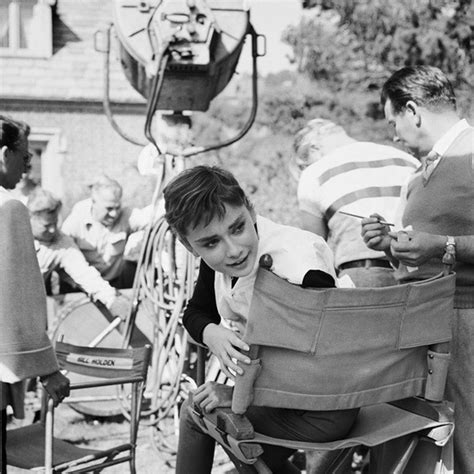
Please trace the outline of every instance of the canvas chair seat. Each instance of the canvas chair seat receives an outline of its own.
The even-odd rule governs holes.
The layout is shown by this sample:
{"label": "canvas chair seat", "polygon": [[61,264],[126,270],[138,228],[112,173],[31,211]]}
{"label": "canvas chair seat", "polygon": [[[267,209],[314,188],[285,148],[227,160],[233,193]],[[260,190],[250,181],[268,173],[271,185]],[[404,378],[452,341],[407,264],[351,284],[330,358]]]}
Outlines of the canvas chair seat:
{"label": "canvas chair seat", "polygon": [[379,404],[361,408],[356,421],[345,439],[322,443],[295,441],[271,437],[255,432],[246,418],[241,415],[237,415],[230,410],[222,408],[211,413],[204,413],[196,406],[189,408],[196,423],[222,445],[228,447],[239,460],[249,464],[255,463],[262,452],[261,445],[269,445],[284,446],[292,449],[309,451],[313,450],[322,451],[330,451],[351,448],[361,445],[372,447],[413,434],[422,434],[424,440],[429,441],[442,448],[450,441],[454,430],[453,409],[446,403],[426,406],[424,400],[407,399],[399,402]]}
{"label": "canvas chair seat", "polygon": [[[44,465],[45,449],[45,427],[43,423],[37,423],[9,431],[7,442],[8,462],[12,465],[24,469],[30,470]],[[53,456],[52,465],[56,466],[89,456],[96,456],[100,451],[92,449],[82,448],[61,439],[53,438]]]}
{"label": "canvas chair seat", "polygon": [[[245,374],[236,376],[231,409],[222,408],[203,414],[197,405],[191,408],[194,421],[242,461],[257,467],[258,472],[269,472],[259,458],[262,444],[271,444],[305,450],[334,450],[349,448],[362,444],[370,447],[405,439],[406,445],[398,458],[389,466],[381,460],[376,473],[392,472],[395,465],[398,472],[428,473],[449,472],[443,469],[452,463],[453,409],[443,399],[450,354],[440,351],[451,338],[450,324],[453,310],[455,279],[454,274],[442,275],[423,281],[385,288],[320,289],[305,289],[287,282],[261,267],[257,276],[244,340],[250,345],[251,366],[241,364]],[[347,438],[327,443],[307,443],[271,438],[255,432],[244,414],[250,405],[311,410],[333,410],[361,407],[356,423]],[[430,448],[423,450],[422,471],[415,455],[416,447],[422,441],[430,441]]]}

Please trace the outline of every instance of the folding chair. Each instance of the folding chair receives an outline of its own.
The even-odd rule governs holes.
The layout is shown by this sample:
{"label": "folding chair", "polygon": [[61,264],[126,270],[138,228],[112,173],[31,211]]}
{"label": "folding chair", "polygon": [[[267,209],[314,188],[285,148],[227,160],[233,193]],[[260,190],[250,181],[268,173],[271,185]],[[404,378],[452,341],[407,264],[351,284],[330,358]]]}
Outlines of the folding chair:
{"label": "folding chair", "polygon": [[[47,410],[44,422],[38,423],[8,431],[7,442],[7,460],[9,465],[31,470],[40,469],[47,473],[66,472],[98,472],[106,467],[129,461],[130,472],[135,473],[136,444],[139,424],[142,395],[144,389],[151,352],[151,347],[147,345],[141,348],[124,349],[83,347],[57,341],[55,348],[60,368],[68,372],[81,375],[83,380],[71,384],[71,391],[96,387],[115,385],[119,386],[131,384],[131,412],[129,442],[103,450],[79,447],[53,436],[54,426],[54,410],[52,398],[47,397]],[[70,397],[64,401],[68,403],[81,402],[80,397]]]}
{"label": "folding chair", "polygon": [[[262,444],[290,447],[295,449],[328,451],[346,449],[325,472],[333,474],[343,471],[352,450],[358,445],[377,446],[371,453],[370,472],[381,474],[406,472],[419,474],[448,472],[452,467],[452,451],[451,436],[454,428],[452,407],[443,399],[449,356],[446,343],[451,339],[450,321],[453,309],[454,274],[440,275],[432,279],[385,288],[323,289],[304,289],[281,279],[266,269],[259,268],[244,339],[250,346],[251,365],[242,365],[245,374],[236,377],[231,408],[218,409],[209,414],[202,412],[197,404],[190,408],[194,419],[199,425],[242,462],[253,465],[257,473],[271,472],[260,458]],[[272,438],[255,432],[244,413],[250,405],[311,410],[333,410],[361,407],[357,420],[347,438],[327,443],[311,443]]]}

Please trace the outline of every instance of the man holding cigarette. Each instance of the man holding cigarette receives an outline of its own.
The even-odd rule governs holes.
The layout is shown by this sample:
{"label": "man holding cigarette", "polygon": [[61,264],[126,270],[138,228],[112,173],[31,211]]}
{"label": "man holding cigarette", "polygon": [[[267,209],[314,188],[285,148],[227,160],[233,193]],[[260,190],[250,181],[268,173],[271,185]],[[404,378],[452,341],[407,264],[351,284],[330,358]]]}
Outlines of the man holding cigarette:
{"label": "man holding cigarette", "polygon": [[381,99],[387,121],[395,128],[395,141],[402,141],[419,156],[422,164],[408,183],[402,207],[402,224],[405,229],[405,239],[397,239],[397,233],[390,232],[388,227],[380,223],[381,215],[362,220],[362,236],[369,248],[385,252],[391,258],[401,263],[395,273],[400,282],[427,278],[441,272],[443,268],[442,257],[446,251],[455,262],[456,280],[455,307],[453,324],[452,357],[448,377],[447,394],[449,399],[455,402],[454,471],[458,474],[474,473],[474,456],[472,448],[474,437],[474,157],[474,128],[457,116],[454,90],[446,77],[438,68],[423,66],[403,68],[393,74],[383,86]]}
{"label": "man holding cigarette", "polygon": [[401,186],[414,171],[419,163],[408,154],[396,148],[369,142],[360,142],[347,135],[342,127],[328,120],[322,119],[313,119],[295,136],[294,145],[295,157],[293,170],[303,169],[299,178],[298,197],[302,227],[325,238],[334,253],[338,276],[348,275],[357,287],[378,287],[396,284],[391,266],[384,253],[367,248],[360,235],[360,216],[368,216],[376,209],[389,219],[393,219],[395,209],[398,205]]}

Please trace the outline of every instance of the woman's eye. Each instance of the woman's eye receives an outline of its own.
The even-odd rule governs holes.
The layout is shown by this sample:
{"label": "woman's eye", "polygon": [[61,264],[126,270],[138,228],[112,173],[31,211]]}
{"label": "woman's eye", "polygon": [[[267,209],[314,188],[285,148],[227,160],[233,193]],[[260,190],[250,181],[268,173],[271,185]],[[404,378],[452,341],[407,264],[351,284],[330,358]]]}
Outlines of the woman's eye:
{"label": "woman's eye", "polygon": [[235,228],[234,233],[237,234],[238,234],[242,233],[245,227],[245,223],[242,223],[240,224]]}
{"label": "woman's eye", "polygon": [[205,245],[206,248],[212,248],[216,246],[218,242],[217,240],[214,240],[207,242]]}

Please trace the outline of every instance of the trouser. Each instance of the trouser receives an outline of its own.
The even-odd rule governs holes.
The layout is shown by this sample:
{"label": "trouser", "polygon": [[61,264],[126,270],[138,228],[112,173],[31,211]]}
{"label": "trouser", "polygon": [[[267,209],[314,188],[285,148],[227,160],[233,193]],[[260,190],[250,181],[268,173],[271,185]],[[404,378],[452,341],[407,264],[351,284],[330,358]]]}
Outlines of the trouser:
{"label": "trouser", "polygon": [[134,279],[137,268],[137,263],[132,261],[124,260],[123,262],[122,269],[120,275],[109,281],[109,284],[115,288],[119,289],[123,289],[132,288],[133,286]]}
{"label": "trouser", "polygon": [[[358,413],[358,409],[331,411],[310,411],[261,407],[250,407],[247,411],[246,415],[254,427],[255,431],[272,437],[311,442],[327,442],[345,437],[354,423]],[[215,445],[214,439],[202,430],[194,421],[188,407],[190,402],[186,400],[181,409],[180,428],[176,470],[176,474],[210,474],[212,469]],[[294,467],[287,460],[295,450],[283,447],[263,445],[264,451],[262,458],[273,473],[285,473],[300,472]],[[228,453],[239,473],[251,473],[255,472],[252,466],[243,464]]]}
{"label": "trouser", "polygon": [[6,408],[1,411],[1,431],[0,435],[1,439],[0,464],[1,468],[1,473],[4,474],[6,473],[6,433],[7,417]]}
{"label": "trouser", "polygon": [[447,399],[454,402],[455,406],[454,455],[454,474],[474,474],[474,468],[474,308],[467,309],[454,309],[454,320],[452,325],[453,335],[451,346],[451,360],[449,368],[446,392]]}

